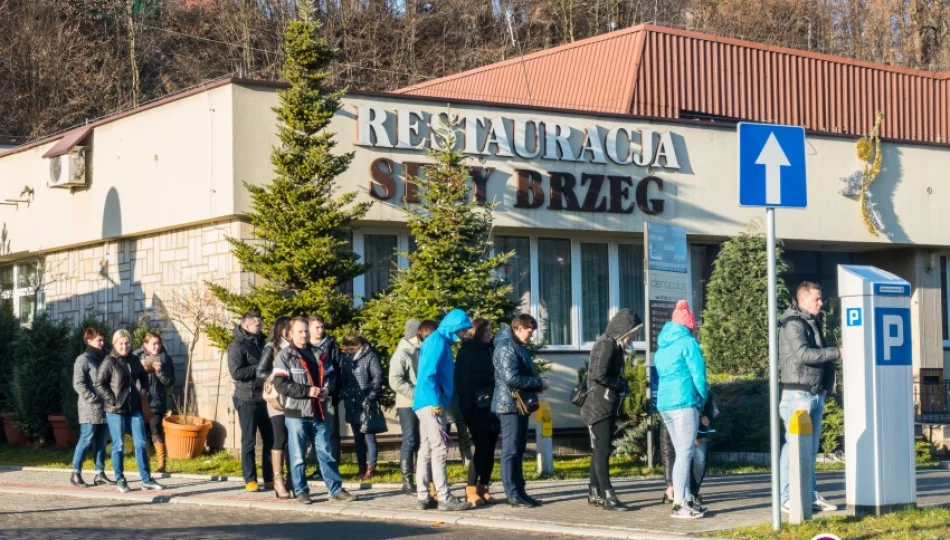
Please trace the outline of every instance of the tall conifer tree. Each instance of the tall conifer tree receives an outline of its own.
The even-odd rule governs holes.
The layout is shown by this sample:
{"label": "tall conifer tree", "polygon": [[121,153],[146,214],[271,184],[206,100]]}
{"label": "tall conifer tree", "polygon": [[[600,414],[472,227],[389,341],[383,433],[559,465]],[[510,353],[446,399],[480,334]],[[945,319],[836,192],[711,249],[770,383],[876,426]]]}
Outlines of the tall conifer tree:
{"label": "tall conifer tree", "polygon": [[[246,184],[252,198],[252,209],[247,216],[255,228],[253,241],[231,238],[232,251],[245,271],[256,274],[264,279],[242,294],[211,283],[213,291],[231,313],[238,314],[256,308],[267,321],[282,315],[304,315],[317,312],[325,316],[330,327],[347,324],[353,316],[352,299],[340,287],[365,271],[350,243],[353,222],[365,216],[371,203],[354,203],[356,192],[335,194],[335,179],[348,169],[353,153],[335,154],[336,141],[327,129],[334,114],[341,106],[342,91],[331,91],[327,86],[328,68],[335,56],[327,41],[318,35],[319,23],[312,21],[312,10],[302,1],[301,19],[289,22],[284,37],[285,64],[282,73],[291,88],[279,92],[280,105],[274,109],[279,119],[278,132],[281,144],[275,148],[271,159],[277,173],[271,183],[261,186]],[[211,333],[213,341],[220,342],[221,328]]]}

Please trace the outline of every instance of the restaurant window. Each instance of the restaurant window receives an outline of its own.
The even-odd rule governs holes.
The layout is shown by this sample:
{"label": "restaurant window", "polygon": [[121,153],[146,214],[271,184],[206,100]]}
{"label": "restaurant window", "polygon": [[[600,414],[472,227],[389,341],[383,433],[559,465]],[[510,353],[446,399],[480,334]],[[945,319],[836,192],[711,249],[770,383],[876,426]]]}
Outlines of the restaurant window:
{"label": "restaurant window", "polygon": [[32,321],[37,309],[37,291],[39,284],[38,261],[30,261],[0,267],[0,308],[9,310],[10,313],[18,318],[20,323],[28,326]]}
{"label": "restaurant window", "polygon": [[365,234],[364,239],[364,246],[365,262],[371,266],[365,274],[364,298],[369,299],[388,288],[391,282],[397,255],[398,241],[398,236],[394,234]]}
{"label": "restaurant window", "polygon": [[[646,319],[645,312],[646,307],[645,298],[644,251],[642,245],[620,244],[618,248],[619,278],[619,290],[620,294],[619,303],[619,308],[626,308],[639,315],[642,319]],[[644,337],[641,331],[636,337],[637,341],[641,341]]]}
{"label": "restaurant window", "polygon": [[511,300],[518,303],[518,313],[531,313],[531,273],[530,250],[530,238],[524,237],[496,236],[494,240],[494,250],[496,254],[512,253],[511,257],[497,269],[497,274],[500,279],[512,286],[512,291],[508,294]]}
{"label": "restaurant window", "polygon": [[592,342],[605,330],[609,316],[610,306],[608,244],[604,243],[581,243],[580,247],[581,259],[582,332],[581,343]]}
{"label": "restaurant window", "polygon": [[944,347],[950,347],[950,299],[947,298],[950,293],[950,287],[948,271],[948,256],[940,256],[940,272],[942,319],[942,339],[944,343]]}
{"label": "restaurant window", "polygon": [[571,260],[571,241],[567,239],[540,238],[538,242],[539,298],[539,311],[546,341],[551,345],[569,345],[573,344],[571,319],[572,305]]}

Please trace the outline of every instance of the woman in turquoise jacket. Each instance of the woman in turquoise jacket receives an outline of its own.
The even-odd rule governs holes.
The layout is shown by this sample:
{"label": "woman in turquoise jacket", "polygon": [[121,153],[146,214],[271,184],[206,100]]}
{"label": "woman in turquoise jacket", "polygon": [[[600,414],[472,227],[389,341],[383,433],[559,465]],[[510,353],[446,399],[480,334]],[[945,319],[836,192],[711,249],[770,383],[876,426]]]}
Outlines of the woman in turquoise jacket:
{"label": "woman in turquoise jacket", "polygon": [[710,393],[706,379],[706,368],[699,344],[692,334],[695,329],[695,319],[685,300],[679,300],[670,322],[665,325],[657,339],[658,349],[654,357],[658,376],[657,408],[670,435],[675,451],[675,458],[672,474],[674,497],[673,518],[693,519],[702,517],[705,511],[693,498],[689,491],[689,476],[699,424],[699,415]]}

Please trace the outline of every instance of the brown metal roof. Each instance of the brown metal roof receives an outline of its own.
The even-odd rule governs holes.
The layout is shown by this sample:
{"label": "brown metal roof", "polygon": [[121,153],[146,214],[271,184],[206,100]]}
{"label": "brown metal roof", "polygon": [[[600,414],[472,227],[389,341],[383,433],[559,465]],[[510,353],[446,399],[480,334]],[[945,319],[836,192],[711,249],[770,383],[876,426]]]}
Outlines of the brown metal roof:
{"label": "brown metal roof", "polygon": [[950,138],[950,74],[908,69],[650,25],[641,25],[510,60],[404,88],[397,93],[430,97],[453,98],[666,118],[712,117],[801,125],[813,131],[862,135],[871,129],[876,111],[885,112],[882,137],[932,143],[947,143]]}
{"label": "brown metal roof", "polygon": [[44,158],[50,158],[60,156],[68,153],[92,132],[94,127],[87,125],[72,130],[64,134],[61,139],[42,156]]}

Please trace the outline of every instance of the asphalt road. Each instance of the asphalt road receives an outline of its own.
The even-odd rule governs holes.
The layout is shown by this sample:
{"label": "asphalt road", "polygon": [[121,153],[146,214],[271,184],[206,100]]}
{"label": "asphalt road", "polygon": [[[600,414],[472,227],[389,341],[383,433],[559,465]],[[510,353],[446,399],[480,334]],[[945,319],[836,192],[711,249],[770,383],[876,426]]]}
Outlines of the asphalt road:
{"label": "asphalt road", "polygon": [[163,504],[138,504],[115,501],[27,496],[0,494],[0,538],[69,540],[146,538],[150,540],[219,539],[305,539],[354,540],[399,539],[409,538],[467,540],[478,537],[497,539],[514,537],[526,540],[542,539],[565,540],[570,537],[498,531],[432,524],[413,524],[298,514],[291,512],[270,513],[265,511]]}

